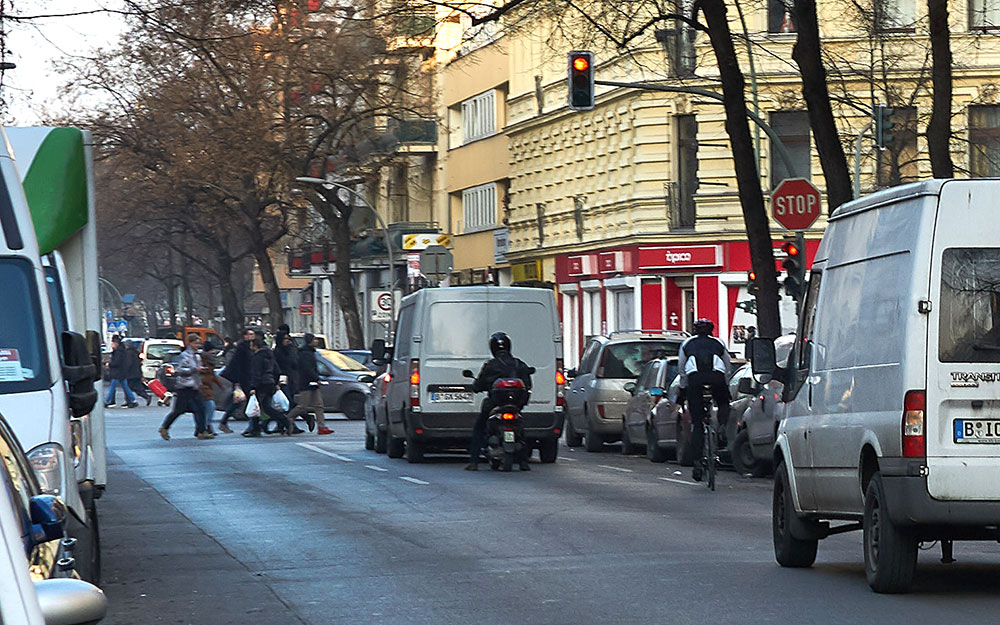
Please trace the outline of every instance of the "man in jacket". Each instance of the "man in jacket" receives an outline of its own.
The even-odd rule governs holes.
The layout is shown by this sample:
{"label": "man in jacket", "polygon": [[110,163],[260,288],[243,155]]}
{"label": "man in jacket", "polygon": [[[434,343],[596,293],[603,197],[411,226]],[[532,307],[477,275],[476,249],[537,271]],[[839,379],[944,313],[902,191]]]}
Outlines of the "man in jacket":
{"label": "man in jacket", "polygon": [[[298,366],[299,382],[301,386],[297,399],[298,404],[288,415],[289,422],[294,422],[295,418],[299,416],[306,418],[310,431],[318,421],[317,435],[326,435],[334,433],[327,426],[324,415],[324,407],[316,358],[316,346],[318,342],[312,334],[308,333],[304,335],[306,345],[298,351]],[[310,417],[309,413],[315,415],[314,420]]]}
{"label": "man in jacket", "polygon": [[[254,329],[248,327],[244,329],[243,339],[235,347],[226,367],[221,373],[222,377],[233,383],[234,391],[239,390],[246,396],[250,390],[250,373],[252,354],[250,343],[257,335]],[[232,433],[227,421],[233,416],[245,412],[246,398],[241,401],[235,401],[235,397],[228,407],[219,425],[219,430],[226,433]]]}
{"label": "man in jacket", "polygon": [[186,335],[186,348],[182,351],[175,367],[175,380],[176,396],[172,410],[167,415],[158,431],[163,440],[171,440],[167,430],[182,413],[189,412],[193,414],[195,422],[195,436],[200,439],[210,439],[215,436],[208,432],[205,425],[205,409],[201,391],[201,376],[205,371],[201,358],[198,352],[201,346],[201,341],[199,335],[193,333]]}
{"label": "man in jacket", "polygon": [[299,390],[298,349],[289,333],[284,331],[279,331],[276,336],[275,346],[273,351],[279,370],[280,375],[284,377],[284,383],[279,382],[279,386],[286,396],[294,405],[295,395]]}
{"label": "man in jacket", "polygon": [[120,335],[113,335],[112,340],[112,352],[109,364],[109,374],[111,381],[105,403],[106,408],[115,406],[116,387],[120,386],[125,395],[128,408],[136,407],[135,396],[127,384],[127,351]]}
{"label": "man in jacket", "polygon": [[147,407],[151,404],[152,396],[146,386],[142,379],[141,360],[138,353],[133,344],[130,342],[125,344],[127,357],[126,358],[126,378],[128,386],[132,390],[139,396],[145,398]]}
{"label": "man in jacket", "polygon": [[[273,406],[273,397],[277,389],[278,369],[273,353],[265,344],[263,338],[257,337],[249,344],[252,353],[249,384],[250,388],[249,394],[256,397],[261,412],[273,419],[279,424],[280,432],[286,435],[291,435],[292,431],[288,420],[284,414]],[[261,426],[259,417],[251,417],[250,422],[250,428],[242,434],[248,437],[261,437]]]}
{"label": "man in jacket", "polygon": [[[489,338],[489,346],[493,357],[484,364],[472,386],[473,392],[488,392],[496,380],[503,378],[519,378],[523,381],[526,390],[530,390],[532,368],[511,354],[511,339],[506,333],[496,332]],[[470,450],[470,462],[464,469],[472,471],[478,470],[478,464],[486,436],[486,428],[490,414],[496,406],[488,395],[482,402],[480,415],[474,425]],[[519,462],[520,470],[530,470],[527,454],[522,452]]]}

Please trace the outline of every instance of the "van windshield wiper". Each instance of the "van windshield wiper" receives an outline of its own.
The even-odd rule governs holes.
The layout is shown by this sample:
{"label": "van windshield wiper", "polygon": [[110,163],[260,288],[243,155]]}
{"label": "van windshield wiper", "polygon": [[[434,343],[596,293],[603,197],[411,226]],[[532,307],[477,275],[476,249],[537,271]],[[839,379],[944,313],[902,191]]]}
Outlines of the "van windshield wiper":
{"label": "van windshield wiper", "polygon": [[979,351],[1000,351],[1000,345],[994,344],[990,344],[976,343],[978,344],[973,344],[972,349]]}

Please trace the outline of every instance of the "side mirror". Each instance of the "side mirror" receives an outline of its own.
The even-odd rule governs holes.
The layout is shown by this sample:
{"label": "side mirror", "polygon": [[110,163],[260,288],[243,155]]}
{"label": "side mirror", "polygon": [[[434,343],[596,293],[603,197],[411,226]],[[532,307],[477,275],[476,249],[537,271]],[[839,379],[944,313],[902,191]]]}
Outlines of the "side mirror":
{"label": "side mirror", "polygon": [[649,389],[649,395],[652,397],[662,397],[664,393],[664,389],[660,387],[653,387]]}
{"label": "side mirror", "polygon": [[358,382],[363,383],[372,384],[375,380],[375,376],[368,374],[363,374],[358,376]]}
{"label": "side mirror", "polygon": [[636,384],[635,382],[626,382],[623,387],[625,391],[633,395],[635,394]]}
{"label": "side mirror", "polygon": [[769,381],[773,378],[777,368],[776,363],[775,347],[773,340],[764,338],[754,338],[751,342],[750,347],[752,370],[754,375],[760,383],[765,383]]}
{"label": "side mirror", "polygon": [[107,614],[107,600],[103,591],[90,583],[78,579],[64,578],[53,578],[34,582],[34,586],[44,620],[47,625],[85,625],[97,623]]}
{"label": "side mirror", "polygon": [[384,361],[386,357],[386,344],[384,339],[374,339],[371,346],[372,357],[373,361]]}
{"label": "side mirror", "polygon": [[30,498],[29,507],[32,526],[31,527],[32,540],[36,545],[63,538],[65,534],[63,524],[67,515],[66,505],[57,497],[50,495],[37,495]]}
{"label": "side mirror", "polygon": [[61,336],[63,360],[62,373],[65,381],[69,386],[69,400],[72,417],[83,417],[92,411],[98,400],[98,394],[94,387],[100,368],[94,361],[92,353],[88,348],[87,340],[83,335],[66,330]]}
{"label": "side mirror", "polygon": [[754,381],[751,377],[744,377],[739,380],[738,386],[738,393],[746,395],[754,394],[756,391],[756,385]]}
{"label": "side mirror", "polygon": [[476,378],[475,374],[470,370],[466,369],[462,371],[463,378],[464,377],[474,379]]}
{"label": "side mirror", "polygon": [[572,368],[565,371],[565,375],[569,378],[573,378],[577,377],[578,373],[577,369],[576,368]]}

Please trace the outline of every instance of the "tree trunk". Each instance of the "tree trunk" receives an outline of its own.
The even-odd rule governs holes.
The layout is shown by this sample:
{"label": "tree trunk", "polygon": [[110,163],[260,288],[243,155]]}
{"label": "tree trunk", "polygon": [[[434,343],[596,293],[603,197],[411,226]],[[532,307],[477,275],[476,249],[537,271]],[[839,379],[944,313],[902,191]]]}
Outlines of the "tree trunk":
{"label": "tree trunk", "polygon": [[270,257],[268,248],[261,241],[260,245],[254,245],[253,255],[257,263],[260,274],[269,311],[269,318],[272,332],[277,330],[278,326],[284,323],[280,289],[278,285],[273,263]]}
{"label": "tree trunk", "polygon": [[233,264],[227,256],[219,250],[217,254],[218,262],[220,270],[217,276],[225,319],[223,327],[225,335],[234,338],[240,337],[244,314],[232,278],[233,273],[232,269]]}
{"label": "tree trunk", "polygon": [[194,311],[193,292],[191,285],[189,274],[189,266],[187,262],[182,259],[182,263],[181,286],[183,291],[185,314],[185,325],[190,326],[194,326]]}
{"label": "tree trunk", "polygon": [[932,81],[933,93],[931,118],[926,133],[932,170],[933,178],[950,178],[954,176],[954,168],[950,153],[952,92],[952,56],[950,48],[950,37],[947,0],[928,0],[928,16],[932,58]]}
{"label": "tree trunk", "polygon": [[822,60],[820,38],[815,0],[794,0],[793,13],[798,34],[792,55],[799,68],[802,81],[802,93],[806,102],[811,126],[814,135],[825,180],[829,214],[839,206],[853,199],[853,185],[846,158],[839,136],[830,101],[825,70]]}
{"label": "tree trunk", "polygon": [[745,81],[739,65],[726,15],[725,0],[703,0],[700,4],[707,23],[710,38],[720,72],[726,118],[726,129],[730,139],[740,200],[746,226],[752,264],[760,287],[757,297],[758,337],[775,338],[782,334],[778,306],[778,283],[768,218],[764,205],[764,200],[746,112]]}

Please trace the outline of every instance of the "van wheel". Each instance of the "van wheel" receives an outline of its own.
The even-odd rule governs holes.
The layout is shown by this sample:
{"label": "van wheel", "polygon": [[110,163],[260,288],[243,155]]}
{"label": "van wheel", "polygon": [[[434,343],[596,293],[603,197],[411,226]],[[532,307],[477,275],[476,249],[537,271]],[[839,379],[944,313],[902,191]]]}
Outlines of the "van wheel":
{"label": "van wheel", "polygon": [[632,455],[638,453],[638,446],[632,443],[630,437],[628,428],[623,418],[621,441],[621,453],[624,455]]}
{"label": "van wheel", "polygon": [[387,436],[385,432],[376,426],[376,429],[374,445],[374,451],[379,454],[386,453],[387,443]]}
{"label": "van wheel", "polygon": [[405,440],[402,438],[398,438],[391,435],[391,433],[387,433],[388,441],[387,439],[386,453],[389,458],[400,458],[404,455],[405,447]]}
{"label": "van wheel", "polygon": [[567,446],[572,447],[580,447],[583,443],[583,436],[577,433],[570,417],[567,416],[565,427],[565,437]]}
{"label": "van wheel", "polygon": [[804,568],[812,566],[816,557],[818,545],[818,540],[801,540],[794,537],[791,533],[791,527],[796,515],[790,490],[787,472],[784,462],[780,462],[775,473],[773,494],[772,517],[772,528],[774,549],[776,561],[783,567]]}
{"label": "van wheel", "polygon": [[911,533],[893,523],[889,517],[880,473],[876,472],[872,478],[866,491],[863,524],[864,557],[866,578],[871,588],[877,593],[907,593],[911,587],[917,561],[918,541]]}
{"label": "van wheel", "polygon": [[549,439],[544,439],[539,442],[539,455],[542,463],[552,463],[556,462],[558,454],[558,444],[559,442],[557,438],[547,438]]}
{"label": "van wheel", "polygon": [[99,520],[95,502],[91,501],[86,509],[87,521],[74,552],[74,557],[76,561],[76,570],[82,579],[100,587],[101,579],[101,550]]}
{"label": "van wheel", "polygon": [[422,463],[424,460],[424,446],[422,442],[416,440],[412,437],[408,436],[406,439],[406,443],[405,448],[406,458],[409,463]]}
{"label": "van wheel", "polygon": [[731,452],[732,460],[737,473],[744,475],[748,474],[754,477],[762,477],[766,474],[767,468],[767,462],[754,456],[752,446],[750,445],[748,431],[744,428],[736,435]]}
{"label": "van wheel", "polygon": [[599,435],[595,434],[591,429],[585,436],[585,449],[589,452],[601,452],[603,448],[603,438]]}
{"label": "van wheel", "polygon": [[662,463],[666,461],[668,455],[666,451],[660,448],[653,427],[647,427],[647,438],[646,455],[649,460],[655,463]]}
{"label": "van wheel", "polygon": [[693,454],[690,448],[689,441],[689,432],[685,431],[682,421],[678,418],[676,429],[676,441],[675,456],[679,465],[684,466],[693,466]]}

